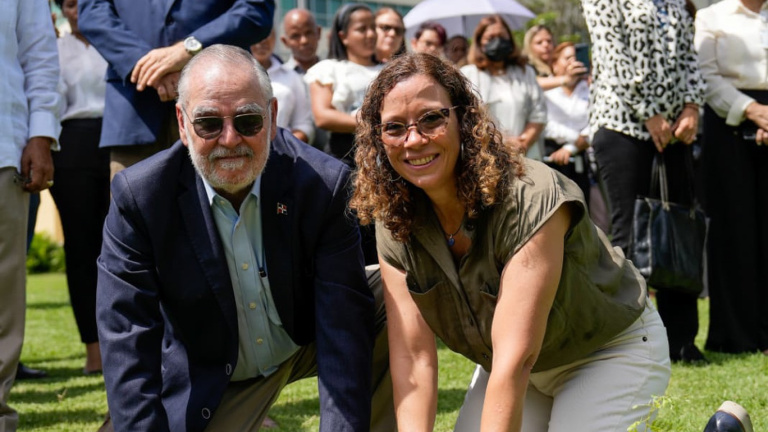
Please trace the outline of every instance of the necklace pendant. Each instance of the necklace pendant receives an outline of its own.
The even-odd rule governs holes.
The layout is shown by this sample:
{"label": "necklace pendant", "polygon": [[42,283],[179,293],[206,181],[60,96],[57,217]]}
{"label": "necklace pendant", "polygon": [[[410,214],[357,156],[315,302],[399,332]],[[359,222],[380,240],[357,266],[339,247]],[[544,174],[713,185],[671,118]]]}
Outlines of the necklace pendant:
{"label": "necklace pendant", "polygon": [[455,238],[454,240],[453,236],[449,236],[449,238],[447,240],[448,247],[452,247],[455,243]]}

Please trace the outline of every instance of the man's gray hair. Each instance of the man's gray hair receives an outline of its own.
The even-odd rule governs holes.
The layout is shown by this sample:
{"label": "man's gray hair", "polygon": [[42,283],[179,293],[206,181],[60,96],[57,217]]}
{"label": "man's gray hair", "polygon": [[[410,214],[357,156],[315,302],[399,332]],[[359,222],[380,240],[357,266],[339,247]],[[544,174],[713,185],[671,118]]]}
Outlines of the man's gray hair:
{"label": "man's gray hair", "polygon": [[200,63],[204,64],[209,63],[226,63],[233,66],[250,67],[253,72],[253,76],[265,100],[268,101],[273,97],[273,93],[271,83],[268,74],[250,52],[238,47],[230,45],[216,44],[208,47],[204,49],[192,58],[182,69],[178,83],[178,101],[181,106],[185,108],[188,97],[187,90],[190,71]]}

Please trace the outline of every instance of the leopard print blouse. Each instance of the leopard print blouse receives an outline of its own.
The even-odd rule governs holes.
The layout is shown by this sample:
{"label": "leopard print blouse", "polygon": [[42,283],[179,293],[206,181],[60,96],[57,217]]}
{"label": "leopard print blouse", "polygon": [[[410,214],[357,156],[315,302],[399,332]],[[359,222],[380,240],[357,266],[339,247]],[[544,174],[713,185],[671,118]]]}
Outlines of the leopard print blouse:
{"label": "leopard print blouse", "polygon": [[593,135],[601,126],[643,140],[651,140],[650,135],[644,125],[645,120],[657,114],[662,114],[672,125],[682,111],[685,103],[703,104],[704,83],[699,72],[697,59],[693,44],[693,20],[686,11],[684,0],[581,0],[592,43],[593,84],[591,88],[590,101],[592,108],[590,116],[590,129]]}

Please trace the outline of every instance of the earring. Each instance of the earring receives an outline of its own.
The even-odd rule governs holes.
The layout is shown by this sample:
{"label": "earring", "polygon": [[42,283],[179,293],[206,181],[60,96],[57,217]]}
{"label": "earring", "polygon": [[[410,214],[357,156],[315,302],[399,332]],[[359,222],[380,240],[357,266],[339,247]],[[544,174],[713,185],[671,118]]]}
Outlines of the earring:
{"label": "earring", "polygon": [[460,159],[463,163],[464,159],[464,146],[465,148],[463,141],[460,145]]}
{"label": "earring", "polygon": [[377,154],[375,159],[376,161],[376,165],[379,170],[382,166],[382,164],[381,159],[379,154]]}

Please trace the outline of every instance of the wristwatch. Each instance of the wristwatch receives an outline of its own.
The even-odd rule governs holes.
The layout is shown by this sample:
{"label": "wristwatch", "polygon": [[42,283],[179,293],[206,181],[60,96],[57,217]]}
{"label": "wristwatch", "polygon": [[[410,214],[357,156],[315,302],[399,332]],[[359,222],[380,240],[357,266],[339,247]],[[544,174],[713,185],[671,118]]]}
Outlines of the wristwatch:
{"label": "wristwatch", "polygon": [[199,41],[193,36],[188,36],[184,41],[183,45],[185,49],[192,57],[201,51],[203,47],[200,41]]}

